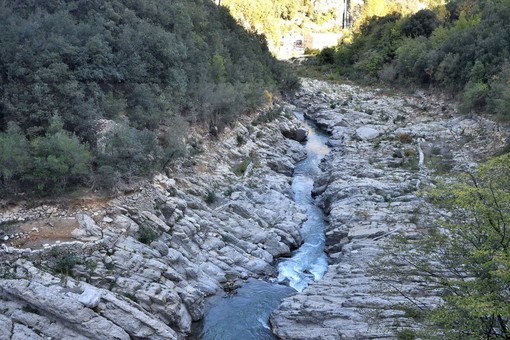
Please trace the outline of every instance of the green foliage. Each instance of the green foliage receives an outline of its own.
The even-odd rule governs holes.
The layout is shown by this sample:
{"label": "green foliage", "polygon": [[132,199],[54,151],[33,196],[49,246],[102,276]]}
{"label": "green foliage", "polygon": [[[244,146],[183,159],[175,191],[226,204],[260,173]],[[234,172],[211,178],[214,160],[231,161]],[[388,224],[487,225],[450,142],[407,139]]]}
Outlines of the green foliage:
{"label": "green foliage", "polygon": [[128,183],[135,181],[140,177],[150,174],[153,170],[158,158],[158,146],[155,133],[148,130],[138,130],[125,124],[118,124],[108,131],[101,142],[101,146],[98,150],[98,162],[104,174],[106,172],[111,174],[111,170],[106,167],[118,169],[123,178]]}
{"label": "green foliage", "polygon": [[141,225],[137,233],[137,239],[138,241],[147,245],[156,240],[159,236],[156,231],[155,231],[150,227],[149,226]]}
{"label": "green foliage", "polygon": [[256,126],[256,125],[264,123],[273,121],[283,114],[283,108],[279,107],[276,108],[268,111],[264,113],[259,115],[256,119],[252,121],[252,125]]}
{"label": "green foliage", "polygon": [[62,129],[60,120],[54,118],[47,135],[35,138],[30,143],[18,126],[10,122],[7,131],[0,134],[0,173],[2,177],[3,189],[4,194],[13,193],[22,188],[30,187],[35,194],[46,195],[60,193],[68,186],[87,180],[90,176],[90,164],[92,157],[87,145],[81,143],[77,136],[73,135]]}
{"label": "green foliage", "polygon": [[61,253],[63,254],[58,253],[56,257],[55,271],[62,274],[70,276],[75,265],[76,265],[82,262],[81,261],[75,254],[67,252],[68,253]]}
{"label": "green foliage", "polygon": [[31,143],[31,150],[33,163],[29,172],[25,174],[25,179],[32,183],[37,192],[42,193],[59,193],[63,191],[68,184],[73,184],[86,181],[90,175],[90,164],[92,157],[86,144],[81,144],[78,138],[65,131],[60,131],[54,134],[36,138]]}
{"label": "green foliage", "polygon": [[508,323],[510,315],[509,297],[510,293],[510,155],[505,155],[492,159],[480,167],[475,174],[463,176],[457,184],[442,184],[427,193],[431,202],[447,211],[437,227],[430,227],[429,233],[419,240],[410,240],[398,236],[378,262],[377,270],[383,273],[382,280],[391,284],[416,282],[417,278],[425,282],[428,288],[441,292],[444,303],[437,307],[430,306],[425,316],[428,321],[435,326],[439,336],[445,338],[509,338]]}
{"label": "green foliage", "polygon": [[295,26],[298,21],[301,28],[310,26],[315,27],[340,20],[337,16],[337,9],[333,6],[319,6],[310,0],[297,1],[293,0],[260,0],[256,1],[232,0],[222,0],[221,5],[229,9],[233,16],[249,29],[267,37],[269,45],[272,47],[278,46],[279,41],[289,27]]}
{"label": "green foliage", "polygon": [[232,170],[234,173],[235,174],[239,177],[243,176],[248,166],[251,162],[251,160],[252,159],[249,158],[245,159],[236,165]]}
{"label": "green foliage", "polygon": [[405,22],[402,27],[402,32],[407,36],[414,38],[421,36],[429,37],[437,26],[440,25],[436,14],[432,10],[424,9],[419,11],[415,14],[409,17]]}
{"label": "green foliage", "polygon": [[480,81],[473,83],[474,82],[467,83],[463,93],[463,101],[461,107],[461,111],[466,112],[483,108],[486,104],[486,100],[489,90],[489,86],[485,83]]}
{"label": "green foliage", "polygon": [[389,62],[393,59],[403,37],[401,30],[402,21],[400,14],[396,13],[383,17],[374,16],[367,20],[360,28],[360,33],[354,35],[353,43],[340,45],[337,49],[328,49],[319,55],[319,61],[323,63],[328,63],[335,62],[339,67],[340,73],[352,76],[366,75],[375,78],[382,69],[384,64]]}
{"label": "green foliage", "polygon": [[415,331],[411,329],[404,329],[396,333],[396,335],[398,340],[413,340],[417,338],[417,335]]}
{"label": "green foliage", "polygon": [[13,123],[10,122],[5,133],[0,133],[0,173],[2,186],[0,193],[6,193],[15,191],[17,185],[29,168],[31,155],[30,156],[29,143],[19,127]]}
{"label": "green foliage", "polygon": [[510,65],[506,62],[502,67],[502,72],[495,76],[489,83],[489,93],[487,101],[488,101],[488,107],[501,119],[507,121],[510,119],[510,112],[508,109],[510,106]]}
{"label": "green foliage", "polygon": [[205,202],[208,204],[212,204],[216,202],[217,201],[217,197],[215,192],[213,191],[208,191],[206,196],[205,198]]}
{"label": "green foliage", "polygon": [[[267,48],[263,37],[246,31],[230,16],[226,8],[217,6],[210,0],[143,1],[111,0],[102,2],[100,6],[92,2],[73,0],[58,3],[51,1],[23,2],[9,0],[0,2],[0,110],[0,165],[1,195],[33,191],[55,194],[75,185],[91,185],[95,188],[111,188],[150,174],[155,166],[165,167],[173,158],[186,154],[186,124],[200,121],[220,128],[236,119],[237,115],[263,104],[265,91],[274,92],[294,89],[299,85],[297,79],[284,65],[273,58]],[[291,1],[287,1],[284,10],[289,16],[295,9]]]}
{"label": "green foliage", "polygon": [[[510,16],[510,0],[457,0],[448,2],[447,6],[440,6],[430,9],[423,9],[408,17],[402,17],[398,14],[389,12],[392,7],[391,1],[368,1],[364,9],[362,23],[350,44],[344,43],[319,55],[318,61],[323,64],[334,64],[339,73],[356,78],[365,77],[393,81],[406,85],[412,82],[437,86],[453,94],[461,94],[463,102],[461,109],[466,112],[475,111],[487,111],[492,112],[505,119],[509,95],[507,80],[509,79],[506,64],[510,58],[510,27],[508,23]],[[389,13],[383,17],[368,16],[368,13]],[[406,13],[403,8],[400,13]]]}

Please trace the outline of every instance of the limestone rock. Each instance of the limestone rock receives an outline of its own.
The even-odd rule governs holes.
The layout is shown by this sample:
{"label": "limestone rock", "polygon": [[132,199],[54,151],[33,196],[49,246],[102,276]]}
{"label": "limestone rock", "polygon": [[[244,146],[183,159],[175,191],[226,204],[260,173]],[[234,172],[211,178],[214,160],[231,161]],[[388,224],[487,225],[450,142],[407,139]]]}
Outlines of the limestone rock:
{"label": "limestone rock", "polygon": [[357,129],[356,130],[356,134],[360,139],[365,140],[371,140],[378,137],[380,133],[379,132],[379,131],[373,128],[364,126]]}
{"label": "limestone rock", "polygon": [[21,324],[15,323],[12,330],[12,335],[10,339],[13,340],[24,340],[28,339],[39,340],[44,340],[44,338],[43,338],[26,326]]}
{"label": "limestone rock", "polygon": [[12,331],[13,325],[11,319],[1,314],[0,315],[0,339],[10,339],[12,335]]}
{"label": "limestone rock", "polygon": [[88,287],[78,298],[79,303],[80,302],[87,307],[91,308],[95,308],[98,305],[101,298],[101,293],[96,289],[92,287]]}
{"label": "limestone rock", "polygon": [[289,125],[284,123],[280,125],[280,130],[283,135],[287,138],[300,142],[302,142],[306,141],[308,133],[308,131],[304,128],[297,125]]}
{"label": "limestone rock", "polygon": [[86,235],[86,236],[90,236],[101,237],[102,235],[102,231],[101,229],[89,215],[80,213],[76,215],[76,220],[78,221],[80,228],[84,230]]}
{"label": "limestone rock", "polygon": [[90,309],[84,306],[76,300],[59,293],[58,288],[54,286],[46,287],[39,283],[26,280],[4,280],[0,282],[0,291],[8,294],[24,301],[41,311],[48,313],[62,320],[64,320],[81,333],[92,338],[129,339],[129,335],[124,330],[105,318],[98,315]]}
{"label": "limestone rock", "polygon": [[294,168],[294,166],[289,160],[281,158],[276,158],[278,159],[273,159],[268,161],[268,165],[272,170],[276,172],[287,176],[291,176],[293,172]]}

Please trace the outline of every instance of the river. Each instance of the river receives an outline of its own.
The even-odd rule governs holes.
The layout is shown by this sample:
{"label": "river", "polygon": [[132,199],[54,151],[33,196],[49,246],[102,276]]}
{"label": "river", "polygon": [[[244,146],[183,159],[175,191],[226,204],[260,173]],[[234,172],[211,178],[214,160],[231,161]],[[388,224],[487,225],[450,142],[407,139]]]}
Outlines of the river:
{"label": "river", "polygon": [[192,334],[191,339],[212,340],[264,340],[275,339],[268,324],[269,314],[276,309],[283,298],[301,291],[313,280],[321,280],[327,269],[327,257],[324,251],[324,230],[325,224],[323,212],[315,205],[311,193],[313,187],[314,179],[320,172],[319,165],[321,160],[330,151],[326,144],[328,136],[316,127],[312,122],[305,120],[301,112],[294,112],[296,116],[308,130],[308,138],[306,144],[307,158],[295,165],[292,183],[295,203],[306,211],[308,218],[302,227],[301,232],[304,242],[292,255],[289,259],[282,260],[278,265],[278,282],[267,282],[259,280],[250,280],[237,290],[236,294],[227,296],[220,294],[209,298],[206,304],[204,317]]}

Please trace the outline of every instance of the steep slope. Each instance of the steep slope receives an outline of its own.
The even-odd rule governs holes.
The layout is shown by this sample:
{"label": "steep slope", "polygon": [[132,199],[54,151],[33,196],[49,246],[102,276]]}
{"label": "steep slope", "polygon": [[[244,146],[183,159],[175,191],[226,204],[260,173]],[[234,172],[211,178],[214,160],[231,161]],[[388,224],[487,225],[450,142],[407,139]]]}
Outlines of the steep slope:
{"label": "steep slope", "polygon": [[115,0],[107,1],[3,1],[0,5],[0,99],[0,196],[19,193],[54,194],[76,185],[89,185],[95,188],[115,188],[149,174],[157,167],[166,164],[178,155],[185,153],[186,125],[198,122],[209,124],[216,132],[240,115],[272,100],[272,92],[284,91],[297,86],[297,80],[270,55],[261,37],[243,30],[223,7],[215,6],[210,0],[146,1]]}

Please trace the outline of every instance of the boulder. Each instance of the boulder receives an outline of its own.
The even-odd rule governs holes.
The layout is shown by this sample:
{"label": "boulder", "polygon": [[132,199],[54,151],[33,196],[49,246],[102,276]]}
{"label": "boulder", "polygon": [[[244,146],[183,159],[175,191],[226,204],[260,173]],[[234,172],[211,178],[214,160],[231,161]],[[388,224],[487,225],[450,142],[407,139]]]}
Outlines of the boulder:
{"label": "boulder", "polygon": [[276,172],[291,177],[294,169],[294,166],[288,159],[284,158],[277,158],[275,159],[269,160],[267,164],[269,168]]}
{"label": "boulder", "polygon": [[85,291],[78,297],[78,301],[85,305],[86,307],[93,308],[97,307],[100,301],[101,297],[101,292],[93,287],[89,287],[85,289]]}
{"label": "boulder", "polygon": [[88,236],[102,237],[102,230],[89,215],[81,213],[76,215],[76,220],[78,221],[80,228],[84,230],[87,237]]}
{"label": "boulder", "polygon": [[302,142],[306,141],[308,134],[308,133],[307,129],[296,124],[297,125],[289,125],[286,123],[282,123],[280,126],[280,130],[283,135],[287,138],[300,142]]}
{"label": "boulder", "polygon": [[373,128],[365,126],[363,126],[356,129],[356,134],[360,139],[365,140],[371,140],[378,137],[380,133],[379,131]]}

